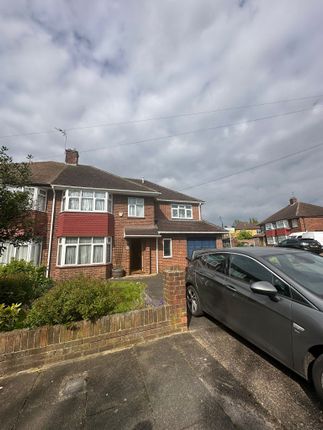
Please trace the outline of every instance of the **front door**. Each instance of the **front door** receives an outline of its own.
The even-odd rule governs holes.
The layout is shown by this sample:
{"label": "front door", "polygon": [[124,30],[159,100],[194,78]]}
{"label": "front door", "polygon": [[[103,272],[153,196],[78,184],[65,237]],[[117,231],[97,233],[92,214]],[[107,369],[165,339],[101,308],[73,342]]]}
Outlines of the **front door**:
{"label": "front door", "polygon": [[142,269],[142,250],[141,239],[132,239],[130,245],[130,271],[132,272],[141,271]]}

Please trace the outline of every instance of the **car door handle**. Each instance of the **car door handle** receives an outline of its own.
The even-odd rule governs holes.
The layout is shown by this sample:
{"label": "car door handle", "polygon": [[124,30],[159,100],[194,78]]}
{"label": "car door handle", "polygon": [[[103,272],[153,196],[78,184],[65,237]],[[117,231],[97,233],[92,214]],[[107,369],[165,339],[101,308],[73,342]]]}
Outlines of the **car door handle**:
{"label": "car door handle", "polygon": [[235,287],[231,285],[227,284],[226,285],[225,284],[226,288],[234,292],[236,292],[237,291]]}

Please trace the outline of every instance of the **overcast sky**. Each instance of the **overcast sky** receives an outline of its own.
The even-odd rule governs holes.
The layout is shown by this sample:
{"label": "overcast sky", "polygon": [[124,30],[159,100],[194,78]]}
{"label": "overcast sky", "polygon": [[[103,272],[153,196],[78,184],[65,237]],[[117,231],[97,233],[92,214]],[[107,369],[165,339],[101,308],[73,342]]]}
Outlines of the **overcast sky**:
{"label": "overcast sky", "polygon": [[[7,146],[15,161],[21,161],[29,153],[38,161],[47,160],[64,161],[64,137],[53,128],[67,129],[67,145],[80,151],[80,164],[90,164],[123,176],[144,178],[205,200],[203,217],[217,224],[230,224],[235,219],[264,218],[286,205],[292,194],[306,202],[323,205],[323,105],[323,57],[322,52],[323,30],[323,1],[317,0],[229,1],[185,0],[19,1],[0,0],[0,144]],[[238,172],[321,143],[321,147],[239,174]],[[110,125],[114,123],[156,118],[169,117],[165,119]],[[265,103],[308,97],[315,97],[272,104]],[[179,117],[174,116],[187,113],[205,113]],[[162,139],[157,138],[174,134],[178,136]],[[18,134],[28,134],[24,136],[4,137]],[[270,116],[267,120],[250,121]]]}

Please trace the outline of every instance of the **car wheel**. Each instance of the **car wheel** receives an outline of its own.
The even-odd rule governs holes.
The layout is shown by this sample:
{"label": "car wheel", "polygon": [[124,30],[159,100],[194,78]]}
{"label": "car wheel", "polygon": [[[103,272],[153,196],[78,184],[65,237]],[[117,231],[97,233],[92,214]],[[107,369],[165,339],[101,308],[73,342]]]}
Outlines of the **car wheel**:
{"label": "car wheel", "polygon": [[323,401],[323,354],[322,354],[315,360],[313,365],[312,372],[312,377],[314,386],[317,394],[321,401],[322,403]]}
{"label": "car wheel", "polygon": [[203,313],[200,302],[198,294],[196,290],[192,285],[188,285],[186,291],[187,304],[189,312],[194,316],[201,316]]}

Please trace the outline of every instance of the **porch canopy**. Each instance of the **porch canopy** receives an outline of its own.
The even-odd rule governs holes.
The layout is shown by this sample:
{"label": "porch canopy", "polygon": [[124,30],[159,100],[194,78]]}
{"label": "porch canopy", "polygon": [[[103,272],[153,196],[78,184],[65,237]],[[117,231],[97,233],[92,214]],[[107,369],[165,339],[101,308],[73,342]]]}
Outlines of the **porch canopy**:
{"label": "porch canopy", "polygon": [[129,226],[125,227],[124,236],[126,238],[157,238],[162,236],[158,233],[158,227],[155,225],[143,225],[141,226]]}

